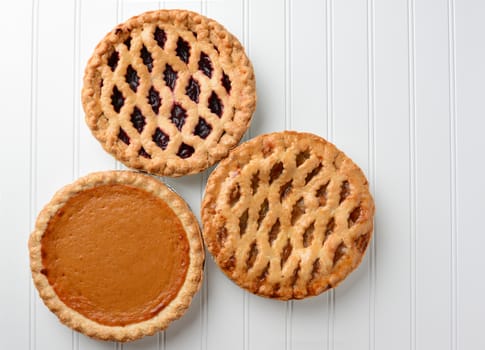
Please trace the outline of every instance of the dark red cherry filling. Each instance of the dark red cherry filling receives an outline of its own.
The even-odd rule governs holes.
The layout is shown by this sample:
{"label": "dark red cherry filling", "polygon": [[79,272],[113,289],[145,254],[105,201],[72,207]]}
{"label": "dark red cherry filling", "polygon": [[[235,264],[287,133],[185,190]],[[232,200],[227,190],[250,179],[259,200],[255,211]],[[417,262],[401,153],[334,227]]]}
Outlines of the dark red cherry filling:
{"label": "dark red cherry filling", "polygon": [[182,143],[177,153],[177,156],[184,159],[189,157],[194,153],[195,149],[191,146],[184,143]]}
{"label": "dark red cherry filling", "polygon": [[127,68],[127,71],[125,77],[126,82],[127,82],[132,90],[132,91],[136,92],[139,85],[139,78],[136,71],[135,71],[131,65],[130,64]]}
{"label": "dark red cherry filling", "polygon": [[173,70],[173,69],[170,65],[166,64],[166,66],[164,72],[163,72],[165,84],[173,91],[174,88],[176,83],[177,77],[177,72]]}
{"label": "dark red cherry filling", "polygon": [[223,75],[221,79],[221,82],[227,93],[229,94],[231,90],[231,82],[228,76],[223,71]]}
{"label": "dark red cherry filling", "polygon": [[199,117],[199,121],[194,130],[194,134],[198,136],[203,139],[204,139],[209,135],[212,130],[212,129],[211,125],[206,122],[206,120],[201,117]]}
{"label": "dark red cherry filling", "polygon": [[121,128],[119,129],[118,138],[127,145],[131,144],[130,143],[130,139],[126,132]]}
{"label": "dark red cherry filling", "polygon": [[132,114],[131,115],[131,121],[136,130],[140,133],[142,132],[144,127],[146,124],[145,118],[142,114],[140,110],[136,107],[134,107],[134,110]]}
{"label": "dark red cherry filling", "polygon": [[141,147],[138,153],[141,156],[148,159],[151,159],[151,155],[147,153],[145,149],[142,147]]}
{"label": "dark red cherry filling", "polygon": [[157,90],[152,86],[149,91],[147,98],[150,105],[151,105],[152,109],[155,114],[158,114],[161,104],[161,99],[159,94]]}
{"label": "dark red cherry filling", "polygon": [[174,104],[171,111],[171,115],[170,119],[175,126],[176,126],[180,132],[185,122],[187,116],[186,111],[185,109],[178,104]]}
{"label": "dark red cherry filling", "polygon": [[159,147],[163,150],[165,150],[170,140],[169,136],[163,132],[160,128],[157,127],[153,136],[152,137],[153,142]]}
{"label": "dark red cherry filling", "polygon": [[150,53],[146,47],[144,44],[140,52],[140,55],[149,72],[151,72],[153,68],[153,59]]}
{"label": "dark red cherry filling", "polygon": [[107,62],[113,72],[115,70],[118,64],[119,58],[119,53],[116,51],[114,51],[110,56],[108,59],[108,62]]}
{"label": "dark red cherry filling", "polygon": [[216,114],[219,118],[221,118],[223,111],[223,106],[221,101],[215,92],[212,92],[212,93],[208,100],[209,109],[210,109],[212,113]]}
{"label": "dark red cherry filling", "polygon": [[176,53],[177,55],[183,62],[188,63],[190,54],[190,47],[188,43],[180,37],[179,37],[177,42]]}
{"label": "dark red cherry filling", "polygon": [[165,31],[157,27],[155,30],[154,34],[154,38],[157,42],[157,43],[160,47],[160,48],[164,49],[164,47],[167,37]]}
{"label": "dark red cherry filling", "polygon": [[111,100],[114,110],[119,113],[121,109],[121,108],[124,104],[124,97],[122,93],[118,89],[115,85],[111,96]]}
{"label": "dark red cherry filling", "polygon": [[188,84],[186,88],[186,94],[193,102],[198,103],[199,101],[200,87],[196,80],[191,77]]}
{"label": "dark red cherry filling", "polygon": [[211,78],[212,76],[212,72],[213,70],[211,61],[208,55],[203,52],[201,52],[200,58],[198,63],[198,67],[207,77]]}

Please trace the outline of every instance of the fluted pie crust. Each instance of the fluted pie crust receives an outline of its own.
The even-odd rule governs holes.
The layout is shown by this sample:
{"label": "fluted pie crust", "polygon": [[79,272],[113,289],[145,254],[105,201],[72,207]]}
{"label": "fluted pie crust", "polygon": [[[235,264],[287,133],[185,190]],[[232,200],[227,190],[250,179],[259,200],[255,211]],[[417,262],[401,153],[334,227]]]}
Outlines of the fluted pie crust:
{"label": "fluted pie crust", "polygon": [[225,274],[240,286],[257,295],[284,300],[303,298],[316,295],[336,286],[359,265],[369,244],[373,230],[374,203],[364,174],[354,162],[332,144],[313,134],[287,131],[258,136],[238,146],[223,160],[209,177],[201,209],[204,241],[216,262]]}
{"label": "fluted pie crust", "polygon": [[255,79],[252,66],[239,41],[221,25],[215,21],[193,12],[182,10],[160,10],[144,13],[116,26],[97,46],[86,67],[82,96],[82,100],[88,126],[105,150],[129,167],[165,176],[175,177],[200,172],[226,156],[229,150],[236,146],[249,126],[256,104]]}
{"label": "fluted pie crust", "polygon": [[[61,189],[44,208],[39,215],[29,241],[30,261],[33,280],[44,303],[66,325],[91,337],[104,340],[130,341],[166,328],[174,320],[182,316],[190,304],[194,295],[200,288],[203,276],[204,252],[200,230],[196,219],[183,199],[158,180],[148,175],[127,171],[108,171],[90,174]],[[86,274],[87,265],[96,274],[101,269],[105,276],[93,288],[100,288],[98,292],[89,294],[99,298],[107,290],[113,297],[108,301],[123,309],[123,295],[134,297],[160,282],[158,277],[163,278],[166,260],[159,260],[156,245],[179,246],[183,240],[180,266],[170,266],[171,271],[181,269],[181,283],[164,304],[154,311],[157,304],[142,304],[138,319],[122,318],[118,320],[116,314],[109,325],[109,317],[104,317],[103,308],[91,310],[91,315],[84,312],[93,308],[91,303],[98,302],[79,294],[85,283],[94,283]],[[137,212],[143,214],[145,205],[156,208],[160,199],[167,211],[171,209],[168,227],[150,227],[151,222],[137,222],[137,217],[119,207],[107,208],[98,201],[111,205],[102,191],[111,192],[114,205],[120,202],[120,198],[134,190],[133,198],[142,198],[141,202],[127,204],[127,208],[142,208]],[[84,228],[77,227],[64,233],[55,232],[55,223],[70,215],[74,215],[63,221],[70,226],[69,220],[76,220],[90,224],[94,221],[105,227],[108,232],[101,231],[93,237],[107,236],[106,243],[102,242],[101,248],[89,241],[93,234]],[[120,214],[119,221],[133,223],[135,229],[119,234],[111,229],[121,223],[106,224],[106,216],[112,217]],[[79,198],[92,195],[94,199],[75,212],[68,209]],[[125,281],[128,274],[135,275],[126,285],[112,284],[117,278]],[[64,278],[70,279],[73,290],[66,290]],[[179,234],[173,236],[174,224],[180,225]],[[106,271],[113,271],[115,277],[111,279],[106,277]],[[49,282],[52,274],[58,274],[53,285]],[[151,260],[145,260],[144,252],[151,253]],[[127,259],[124,265],[118,263],[117,258]],[[96,261],[89,261],[91,254],[97,255]],[[154,217],[162,216],[166,213],[156,211]],[[96,249],[106,249],[105,253],[95,253]],[[149,281],[146,276],[150,273],[154,275]],[[122,236],[128,241],[118,243]],[[150,241],[145,237],[150,229]],[[144,305],[152,305],[145,312]],[[64,254],[58,249],[69,249]],[[47,241],[43,240],[45,235],[50,235]],[[108,254],[112,260],[103,259]],[[45,261],[53,264],[45,267]],[[156,298],[160,295],[155,289]],[[74,249],[78,245],[79,253]],[[43,247],[43,242],[50,245]]]}

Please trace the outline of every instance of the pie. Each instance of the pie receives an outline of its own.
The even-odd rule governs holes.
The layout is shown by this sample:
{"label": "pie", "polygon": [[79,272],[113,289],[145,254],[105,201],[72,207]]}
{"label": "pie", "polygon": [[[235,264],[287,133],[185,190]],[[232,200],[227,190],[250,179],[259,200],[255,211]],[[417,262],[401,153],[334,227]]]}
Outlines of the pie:
{"label": "pie", "polygon": [[242,144],[230,152],[209,177],[201,209],[204,241],[218,265],[227,276],[240,286],[257,295],[284,300],[303,298],[316,295],[336,286],[358,266],[369,244],[373,230],[374,203],[364,174],[354,162],[332,144],[313,134],[287,131],[262,135]]}
{"label": "pie", "polygon": [[221,25],[215,21],[193,12],[182,10],[160,10],[144,13],[116,26],[97,46],[86,67],[82,95],[82,100],[88,126],[107,152],[129,167],[164,176],[179,176],[201,172],[227,155],[228,151],[237,145],[249,126],[256,104],[255,79],[252,66],[239,41]]}
{"label": "pie", "polygon": [[61,189],[44,208],[39,215],[29,241],[30,260],[33,279],[41,297],[49,309],[56,314],[62,323],[89,336],[100,339],[122,341],[133,340],[166,328],[174,320],[180,317],[189,306],[194,295],[200,288],[203,275],[204,252],[200,231],[196,218],[182,199],[162,183],[148,175],[126,171],[108,171],[90,174]]}

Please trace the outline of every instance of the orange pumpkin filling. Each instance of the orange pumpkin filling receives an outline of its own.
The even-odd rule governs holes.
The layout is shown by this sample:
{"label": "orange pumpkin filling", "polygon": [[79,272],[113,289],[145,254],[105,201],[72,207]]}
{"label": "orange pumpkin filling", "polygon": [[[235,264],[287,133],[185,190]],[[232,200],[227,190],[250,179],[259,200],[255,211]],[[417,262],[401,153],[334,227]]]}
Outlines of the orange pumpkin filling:
{"label": "orange pumpkin filling", "polygon": [[184,283],[189,263],[189,245],[184,228],[178,217],[163,200],[148,192],[132,186],[117,184],[109,184],[96,187],[83,191],[71,197],[56,213],[49,222],[42,239],[42,253],[43,273],[61,300],[68,306],[88,318],[102,324],[112,326],[121,326],[143,321],[151,318],[157,314],[173,300]]}

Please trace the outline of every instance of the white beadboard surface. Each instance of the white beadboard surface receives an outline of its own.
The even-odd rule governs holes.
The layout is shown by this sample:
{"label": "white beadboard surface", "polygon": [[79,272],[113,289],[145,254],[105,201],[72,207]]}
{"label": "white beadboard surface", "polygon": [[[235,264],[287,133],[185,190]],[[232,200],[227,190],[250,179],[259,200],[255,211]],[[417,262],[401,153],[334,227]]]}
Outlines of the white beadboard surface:
{"label": "white beadboard surface", "polygon": [[[88,0],[21,0],[0,2],[0,167],[0,350],[200,349],[205,350],[311,349],[334,350],[367,349],[454,350],[485,349],[485,288],[483,251],[485,244],[484,216],[485,212],[485,0],[210,0],[188,1]],[[242,41],[254,65],[257,81],[258,107],[246,139],[267,132],[289,129],[314,132],[332,141],[360,165],[368,177],[376,201],[375,236],[361,266],[335,290],[304,301],[277,302],[251,295],[229,281],[208,256],[204,284],[186,315],[160,334],[127,344],[96,341],[68,329],[45,307],[31,281],[28,263],[27,239],[39,211],[59,188],[85,174],[100,170],[125,168],[103,151],[86,126],[79,96],[84,68],[97,42],[117,23],[143,11],[160,8],[182,8],[194,10],[218,20]],[[166,179],[189,203],[198,216],[208,172],[179,179]]]}

